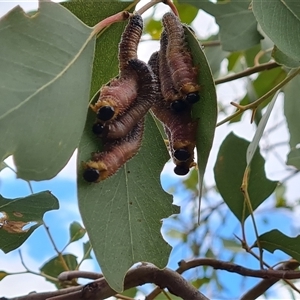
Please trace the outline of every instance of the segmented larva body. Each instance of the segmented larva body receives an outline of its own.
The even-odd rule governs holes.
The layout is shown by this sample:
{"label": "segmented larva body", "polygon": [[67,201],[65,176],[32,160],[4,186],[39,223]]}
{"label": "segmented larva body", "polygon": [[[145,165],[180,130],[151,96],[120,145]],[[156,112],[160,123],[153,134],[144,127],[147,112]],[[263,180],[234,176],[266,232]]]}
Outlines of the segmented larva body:
{"label": "segmented larva body", "polygon": [[104,146],[104,151],[97,153],[93,153],[92,159],[84,164],[84,171],[83,176],[86,181],[91,182],[99,182],[106,179],[111,176],[115,174],[125,163],[138,153],[141,145],[142,141],[144,126],[144,118],[137,123],[133,129],[125,138],[108,142]]}
{"label": "segmented larva body", "polygon": [[128,60],[135,59],[137,58],[137,49],[140,38],[142,34],[143,26],[143,21],[141,15],[135,14],[129,21],[122,35],[119,45],[119,78],[113,80],[107,85],[102,87],[98,101],[90,107],[97,113],[97,117],[100,121],[105,122],[115,118],[118,115],[125,111],[128,107],[137,97],[138,83],[138,79],[135,71],[132,67],[128,65]]}
{"label": "segmented larva body", "polygon": [[130,67],[132,67],[136,72],[139,78],[139,88],[137,98],[127,110],[123,114],[119,116],[115,119],[104,126],[103,131],[103,137],[107,139],[116,139],[121,138],[128,134],[139,120],[143,118],[152,106],[157,98],[157,94],[159,90],[159,86],[156,77],[149,66],[141,60],[137,59],[133,59],[128,62]]}
{"label": "segmented larva body", "polygon": [[159,74],[160,78],[161,92],[165,100],[169,101],[182,100],[183,96],[176,90],[173,82],[166,55],[168,43],[168,37],[166,31],[163,31],[161,35],[160,42],[159,63]]}
{"label": "segmented larva body", "polygon": [[[198,93],[199,89],[197,82],[197,70],[193,65],[193,61],[192,56],[185,39],[184,29],[178,17],[173,14],[174,13],[169,12],[164,15],[162,19],[163,25],[167,33],[168,37],[167,55],[167,59],[172,77],[176,89],[187,95],[191,93]],[[190,97],[194,100],[191,102],[195,102],[194,97]]]}
{"label": "segmented larva body", "polygon": [[[164,125],[165,131],[169,140],[169,148],[170,148],[173,160],[176,166],[174,172],[178,175],[186,175],[189,171],[189,169],[195,165],[194,160],[194,150],[196,143],[197,122],[192,120],[190,110],[186,110],[179,114],[173,111],[165,100],[164,100],[162,95],[159,95],[160,99],[151,107],[152,111],[158,120],[159,119]],[[156,75],[159,76],[159,65],[158,61],[160,53],[155,52],[150,58],[149,64]]]}

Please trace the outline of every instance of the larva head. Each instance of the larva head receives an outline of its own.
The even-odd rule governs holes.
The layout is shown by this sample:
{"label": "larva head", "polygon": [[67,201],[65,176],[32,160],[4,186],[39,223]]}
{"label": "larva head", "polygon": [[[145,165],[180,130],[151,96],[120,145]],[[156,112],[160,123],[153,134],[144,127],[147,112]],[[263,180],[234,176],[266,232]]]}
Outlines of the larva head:
{"label": "larva head", "polygon": [[190,152],[186,149],[183,148],[179,149],[178,149],[174,151],[174,157],[179,161],[183,162],[188,160],[191,156]]}
{"label": "larva head", "polygon": [[180,176],[184,176],[184,175],[188,174],[189,170],[189,168],[187,166],[183,165],[177,165],[174,169],[174,173]]}
{"label": "larva head", "polygon": [[186,98],[185,98],[188,103],[193,104],[199,101],[200,100],[200,96],[199,96],[198,92],[193,92],[195,93],[190,93],[186,95]]}
{"label": "larva head", "polygon": [[97,182],[98,180],[100,175],[98,170],[93,168],[88,168],[84,170],[83,177],[87,182]]}
{"label": "larva head", "polygon": [[115,115],[115,108],[113,106],[109,105],[105,105],[105,106],[100,107],[98,111],[97,112],[97,118],[102,121],[105,122],[111,120]]}
{"label": "larva head", "polygon": [[96,135],[101,136],[104,130],[104,125],[101,123],[95,123],[92,128],[93,133]]}
{"label": "larva head", "polygon": [[181,99],[180,100],[176,100],[171,102],[170,106],[173,111],[178,113],[184,111],[188,108],[188,103]]}
{"label": "larva head", "polygon": [[105,179],[108,177],[108,169],[106,165],[101,161],[90,161],[86,163],[85,164],[85,169],[83,175],[83,177],[86,181],[91,182],[95,182],[95,183]]}

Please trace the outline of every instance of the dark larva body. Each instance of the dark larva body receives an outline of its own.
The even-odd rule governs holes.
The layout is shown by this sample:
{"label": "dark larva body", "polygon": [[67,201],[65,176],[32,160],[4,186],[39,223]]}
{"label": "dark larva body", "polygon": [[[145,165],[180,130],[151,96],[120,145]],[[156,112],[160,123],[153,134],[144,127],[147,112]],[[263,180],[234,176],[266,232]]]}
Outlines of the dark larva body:
{"label": "dark larva body", "polygon": [[108,85],[102,87],[98,101],[93,105],[91,107],[97,114],[98,119],[103,122],[111,120],[126,110],[129,106],[137,97],[138,83],[137,75],[134,69],[127,64],[129,60],[137,58],[137,49],[140,38],[142,34],[143,26],[143,21],[140,15],[136,14],[131,18],[122,35],[119,45],[119,78],[113,79],[111,81]]}
{"label": "dark larva body", "polygon": [[197,73],[196,69],[193,65],[193,61],[192,56],[185,39],[184,29],[178,17],[171,12],[165,14],[162,19],[163,25],[168,35],[167,58],[175,88],[184,94],[195,93],[199,91],[199,87],[197,83]]}
{"label": "dark larva body", "polygon": [[145,63],[138,59],[134,59],[129,61],[129,65],[136,71],[139,78],[139,87],[137,99],[133,103],[124,113],[106,125],[103,130],[103,137],[107,139],[117,139],[123,137],[128,134],[139,120],[143,118],[155,102],[159,87],[157,82],[156,77],[149,66]]}
{"label": "dark larva body", "polygon": [[[133,129],[125,138],[108,142],[104,146],[104,151],[97,153],[93,153],[91,160],[84,164],[84,172],[83,176],[87,181],[92,182],[99,182],[106,179],[111,176],[115,174],[127,161],[137,154],[140,148],[142,141],[144,126],[144,118],[137,123]],[[96,174],[96,179],[89,180],[87,174],[92,173]]]}
{"label": "dark larva body", "polygon": [[[163,99],[162,95],[158,95],[159,98],[152,107],[152,111],[157,118],[164,124],[165,131],[169,140],[169,145],[173,160],[176,165],[174,170],[176,174],[181,175],[187,174],[190,168],[195,165],[194,160],[194,151],[196,140],[197,122],[192,120],[190,110],[186,110],[179,114],[175,112],[170,107],[167,102]],[[158,60],[160,53],[154,53],[148,62],[155,74],[159,76],[159,65]]]}

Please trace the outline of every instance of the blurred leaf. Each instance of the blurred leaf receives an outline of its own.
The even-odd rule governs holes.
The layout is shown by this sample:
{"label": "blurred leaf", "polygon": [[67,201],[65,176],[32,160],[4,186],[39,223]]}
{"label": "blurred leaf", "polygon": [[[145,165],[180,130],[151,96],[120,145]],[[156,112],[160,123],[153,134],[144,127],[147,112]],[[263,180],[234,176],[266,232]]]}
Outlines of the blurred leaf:
{"label": "blurred leaf", "polygon": [[202,277],[192,281],[191,283],[195,288],[199,289],[202,285],[210,283],[211,279],[206,277]]}
{"label": "blurred leaf", "polygon": [[300,169],[300,149],[296,148],[292,149],[291,149],[288,155],[287,160],[287,165],[291,165],[298,169],[299,171]]}
{"label": "blurred leaf", "polygon": [[69,233],[70,231],[70,238],[69,243],[75,242],[76,241],[80,239],[85,235],[86,231],[78,222],[75,221],[71,223],[70,226]]}
{"label": "blurred leaf", "polygon": [[[204,52],[206,56],[213,75],[214,75],[215,79],[217,77],[220,70],[221,64],[221,62],[230,54],[227,52],[222,50],[222,49],[221,45],[218,46],[204,47]],[[217,40],[217,37],[219,37],[215,35],[204,41],[207,42]]]}
{"label": "blurred leaf", "polygon": [[[290,135],[290,144],[291,148],[296,147],[300,142],[299,120],[300,110],[300,103],[298,100],[298,96],[300,92],[300,75],[298,75],[290,81],[284,88],[285,97],[284,106],[284,112],[288,126],[289,131]],[[293,157],[296,158],[298,150],[294,152]]]}
{"label": "blurred leaf", "polygon": [[[261,246],[268,251],[272,253],[276,250],[280,250],[284,252],[290,256],[298,261],[300,261],[300,236],[298,235],[297,237],[293,238],[287,236],[278,230],[272,230],[263,234],[258,238]],[[257,247],[257,242],[253,245]]]}
{"label": "blurred leaf", "polygon": [[[254,0],[252,2],[252,9],[254,14],[262,29],[270,38],[279,49],[288,56],[294,60],[299,62],[300,60],[299,44],[298,42],[300,34],[300,13],[299,2],[294,0],[276,1]],[[279,22],[279,20],[288,20],[288,22]]]}
{"label": "blurred leaf", "polygon": [[[241,186],[244,173],[246,166],[246,152],[249,145],[249,142],[230,133],[223,142],[219,150],[216,163],[214,169],[215,179],[217,187],[221,195],[228,206],[241,223],[243,221],[244,202],[244,197],[241,191]],[[268,180],[265,175],[264,165],[265,161],[257,149],[250,166],[251,170],[248,185],[248,190],[253,210],[254,210],[272,194],[276,186],[277,182]],[[246,207],[245,214],[245,219],[249,216],[249,212]]]}
{"label": "blurred leaf", "polygon": [[0,161],[12,154],[17,168],[17,177],[29,180],[43,180],[52,178],[65,166],[78,144],[82,133],[85,121],[90,88],[92,65],[94,50],[95,38],[92,34],[92,29],[81,22],[71,13],[60,5],[49,1],[41,1],[39,11],[32,17],[28,17],[18,5],[0,20],[0,55],[1,59],[0,78],[1,85],[0,90]]}
{"label": "blurred leaf", "polygon": [[95,117],[94,112],[89,112],[88,119],[79,149],[78,166],[79,170],[78,183],[78,195],[80,212],[96,256],[104,275],[112,288],[118,291],[122,291],[124,275],[133,264],[142,261],[148,261],[162,268],[167,264],[171,248],[163,239],[160,233],[161,220],[179,211],[178,207],[172,205],[172,197],[162,190],[160,182],[160,173],[169,156],[156,124],[149,114],[146,119],[145,132],[141,149],[137,155],[123,166],[115,175],[97,184],[89,184],[82,179],[81,162],[90,158],[91,153],[99,149],[99,141],[93,134],[91,130]]}
{"label": "blurred leaf", "polygon": [[269,118],[275,104],[277,98],[280,91],[277,91],[272,100],[269,104],[266,111],[261,119],[257,128],[254,136],[253,139],[249,145],[247,149],[246,155],[247,167],[249,166],[251,162],[259,144],[259,142],[262,136]]}
{"label": "blurred leaf", "polygon": [[[117,60],[118,52],[118,44],[122,33],[127,23],[126,21],[113,24],[104,30],[97,39],[93,65],[92,81],[91,85],[90,96],[91,97],[98,91],[100,87],[118,74],[118,64]],[[124,10],[132,12],[134,8],[133,1],[126,1],[122,2],[120,1],[94,0],[74,0],[60,3],[74,14],[87,25],[93,26],[105,18]]]}
{"label": "blurred leaf", "polygon": [[236,240],[231,240],[223,238],[221,239],[224,247],[225,248],[233,252],[236,252],[234,253],[245,251],[242,248],[241,244],[235,241]]}
{"label": "blurred leaf", "polygon": [[289,68],[296,68],[300,66],[300,62],[291,58],[281,51],[275,46],[274,47],[272,53],[272,57],[274,58],[277,63],[285,66]]}
{"label": "blurred leaf", "polygon": [[4,161],[0,163],[0,171],[6,168],[7,167],[8,167],[6,163]]}
{"label": "blurred leaf", "polygon": [[201,200],[202,194],[204,175],[210,151],[212,146],[215,130],[217,115],[217,101],[216,90],[210,68],[205,55],[197,39],[191,31],[185,26],[185,32],[188,44],[192,52],[194,65],[199,68],[198,77],[198,83],[200,86],[200,101],[193,105],[192,112],[192,116],[194,119],[198,119],[197,136],[196,144],[198,161],[197,161],[199,176],[198,178],[199,182],[199,200]]}
{"label": "blurred leaf", "polygon": [[[237,67],[235,66],[240,64],[240,58],[242,54],[241,52],[232,52],[234,53],[230,53],[227,58],[228,62],[228,71],[232,71]],[[241,71],[240,69],[239,71]]]}
{"label": "blurred leaf", "polygon": [[10,274],[4,271],[0,271],[0,281],[4,279],[6,276],[10,275]]}
{"label": "blurred leaf", "polygon": [[[40,269],[41,272],[45,274],[54,278],[57,278],[59,274],[65,271],[71,270],[75,270],[77,266],[77,257],[72,254],[65,254],[61,256],[62,257],[57,256],[53,258],[44,264]],[[59,282],[50,279],[46,277],[45,278],[46,280],[55,284],[57,288],[61,287]]]}
{"label": "blurred leaf", "polygon": [[157,40],[159,41],[162,30],[162,26],[161,21],[155,20],[152,18],[151,18],[146,22],[145,27],[145,32],[151,35],[152,39]]}
{"label": "blurred leaf", "polygon": [[198,13],[198,9],[193,6],[194,5],[185,4],[181,4],[177,2],[175,5],[176,6],[179,13],[179,16],[182,23],[191,24],[192,22],[196,17]]}
{"label": "blurred leaf", "polygon": [[174,229],[171,229],[167,231],[166,234],[167,235],[171,238],[175,239],[184,240],[186,239],[184,238],[187,234]]}
{"label": "blurred leaf", "polygon": [[23,198],[7,199],[1,196],[0,197],[0,248],[6,253],[15,249],[22,245],[35,229],[39,227],[43,222],[43,215],[48,211],[60,208],[59,207],[58,200],[49,192],[43,192],[35,194]]}
{"label": "blurred leaf", "polygon": [[92,247],[90,241],[85,242],[87,243],[83,243],[83,251],[85,259],[92,259],[91,252],[92,251]]}
{"label": "blurred leaf", "polygon": [[249,10],[250,0],[236,0],[226,1],[226,3],[217,3],[215,4],[207,0],[198,1],[190,0],[181,0],[180,3],[188,3],[200,9],[204,10],[215,17],[217,22],[220,27],[220,37],[222,44],[223,50],[232,52],[247,49],[259,43],[262,37],[257,30],[257,22],[251,10]]}
{"label": "blurred leaf", "polygon": [[278,208],[285,208],[292,209],[292,207],[288,205],[286,200],[285,197],[286,187],[282,184],[279,184],[275,190],[275,196],[276,200],[275,207]]}
{"label": "blurred leaf", "polygon": [[183,180],[183,183],[186,189],[188,189],[194,192],[198,192],[197,186],[198,180],[198,172],[195,168],[191,170],[187,178]]}

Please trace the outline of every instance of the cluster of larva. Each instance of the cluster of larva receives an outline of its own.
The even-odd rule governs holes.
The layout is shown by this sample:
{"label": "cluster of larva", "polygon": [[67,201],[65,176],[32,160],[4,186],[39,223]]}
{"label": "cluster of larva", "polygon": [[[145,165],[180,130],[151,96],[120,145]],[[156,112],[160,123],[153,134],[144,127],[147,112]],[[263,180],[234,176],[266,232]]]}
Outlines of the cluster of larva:
{"label": "cluster of larva", "polygon": [[90,161],[84,163],[83,178],[89,182],[98,182],[104,180],[117,172],[119,168],[123,165],[137,153],[141,145],[144,126],[144,117],[151,107],[154,114],[163,124],[169,140],[169,146],[175,166],[174,172],[179,175],[184,175],[188,173],[190,168],[195,165],[194,160],[194,153],[197,124],[191,118],[191,105],[199,100],[199,87],[197,83],[197,71],[193,65],[192,56],[185,39],[184,29],[179,19],[172,13],[166,13],[162,20],[164,28],[160,41],[161,47],[159,51],[154,53],[147,64],[137,58],[137,48],[143,29],[143,22],[141,16],[136,14],[131,17],[123,33],[119,47],[119,76],[113,79],[106,85],[101,88],[98,100],[91,108],[95,112],[97,117],[92,129],[95,135],[102,139],[104,144],[103,151],[92,153]]}
{"label": "cluster of larva", "polygon": [[132,16],[123,33],[119,47],[119,76],[111,80],[109,84],[101,88],[98,101],[90,107],[95,111],[97,117],[92,129],[95,135],[102,139],[104,146],[102,152],[92,153],[92,159],[84,164],[84,171],[83,176],[86,181],[91,182],[98,182],[104,180],[117,172],[120,167],[122,166],[137,153],[141,145],[144,126],[144,117],[154,103],[158,90],[158,83],[150,67],[145,63],[137,58],[137,49],[143,28],[143,22],[141,16],[137,14]]}
{"label": "cluster of larva", "polygon": [[192,120],[191,115],[191,105],[199,100],[199,86],[197,83],[197,70],[193,65],[193,61],[191,53],[186,41],[183,26],[178,18],[172,13],[168,13],[164,15],[162,20],[164,28],[160,41],[160,50],[152,55],[148,63],[159,80],[160,86],[160,101],[156,101],[152,108],[154,115],[163,123],[165,131],[169,141],[169,146],[172,157],[175,164],[174,172],[178,175],[186,175],[191,167],[195,166],[194,159],[194,151],[196,140],[197,122]]}

